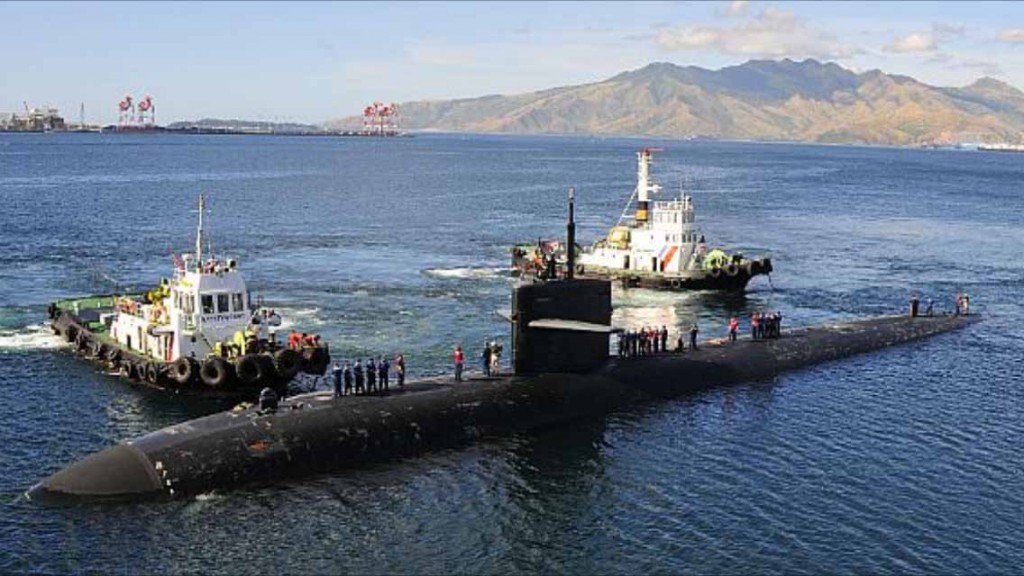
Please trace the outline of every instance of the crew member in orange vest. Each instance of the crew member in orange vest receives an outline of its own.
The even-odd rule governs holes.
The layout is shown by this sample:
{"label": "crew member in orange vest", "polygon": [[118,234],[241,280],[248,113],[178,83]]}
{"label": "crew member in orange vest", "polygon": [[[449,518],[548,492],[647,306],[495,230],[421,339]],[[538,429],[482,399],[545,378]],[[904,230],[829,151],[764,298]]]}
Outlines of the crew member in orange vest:
{"label": "crew member in orange vest", "polygon": [[730,341],[736,341],[739,326],[739,322],[737,318],[734,317],[729,320],[729,337]]}

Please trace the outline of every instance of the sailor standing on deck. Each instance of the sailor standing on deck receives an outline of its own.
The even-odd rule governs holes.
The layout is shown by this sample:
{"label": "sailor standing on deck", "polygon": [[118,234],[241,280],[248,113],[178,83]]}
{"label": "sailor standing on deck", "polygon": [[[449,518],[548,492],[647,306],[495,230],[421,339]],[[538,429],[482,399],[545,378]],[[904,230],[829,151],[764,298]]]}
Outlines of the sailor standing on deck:
{"label": "sailor standing on deck", "polygon": [[490,375],[495,376],[499,375],[500,371],[500,359],[502,351],[502,346],[495,341],[492,341],[490,345],[491,349],[491,356]]}
{"label": "sailor standing on deck", "polygon": [[751,315],[750,325],[751,323],[751,336],[753,340],[758,339],[759,331],[759,320],[758,315],[756,312]]}
{"label": "sailor standing on deck", "polygon": [[387,390],[389,387],[389,366],[388,362],[384,356],[381,356],[378,363],[378,367],[379,379],[382,389]]}
{"label": "sailor standing on deck", "polygon": [[334,397],[340,397],[342,394],[341,382],[342,378],[342,370],[340,365],[336,362],[332,371],[333,383]]}
{"label": "sailor standing on deck", "polygon": [[362,394],[364,391],[364,372],[361,360],[357,359],[354,366],[353,370],[355,379],[355,390],[357,394]]}
{"label": "sailor standing on deck", "polygon": [[398,354],[395,360],[396,371],[398,384],[399,387],[403,387],[405,378],[405,363],[403,354]]}
{"label": "sailor standing on deck", "polygon": [[455,351],[453,357],[455,369],[455,381],[460,382],[462,381],[462,375],[464,359],[464,355],[461,346],[456,346]]}
{"label": "sailor standing on deck", "polygon": [[662,353],[667,351],[668,333],[667,327],[664,324],[661,328],[660,336]]}
{"label": "sailor standing on deck", "polygon": [[366,367],[367,391],[370,392],[375,391],[376,387],[377,369],[374,359],[370,357],[367,362]]}
{"label": "sailor standing on deck", "polygon": [[347,360],[344,364],[343,372],[344,388],[344,395],[352,395],[353,377],[352,370]]}
{"label": "sailor standing on deck", "polygon": [[693,351],[697,350],[697,338],[699,330],[696,322],[694,322],[691,327],[689,331],[690,335],[690,346]]}
{"label": "sailor standing on deck", "polygon": [[490,376],[490,370],[492,350],[491,344],[489,342],[485,342],[485,345],[481,357],[483,375]]}
{"label": "sailor standing on deck", "polygon": [[730,319],[728,327],[729,327],[729,337],[730,341],[736,341],[739,326],[739,322],[737,318],[734,317]]}

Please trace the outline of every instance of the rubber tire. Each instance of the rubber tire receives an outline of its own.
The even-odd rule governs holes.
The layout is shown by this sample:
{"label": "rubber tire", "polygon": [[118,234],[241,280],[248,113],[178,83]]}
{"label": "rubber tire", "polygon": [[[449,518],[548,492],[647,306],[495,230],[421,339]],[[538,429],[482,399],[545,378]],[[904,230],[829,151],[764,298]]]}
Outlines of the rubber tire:
{"label": "rubber tire", "polygon": [[302,368],[302,358],[296,351],[285,348],[275,352],[273,359],[275,370],[279,378],[287,382],[292,380]]}
{"label": "rubber tire", "polygon": [[197,366],[193,360],[185,357],[181,357],[172,362],[169,366],[168,375],[169,379],[181,386],[188,386],[193,380],[197,372]]}
{"label": "rubber tire", "polygon": [[746,265],[746,270],[749,276],[753,276],[759,271],[760,267],[759,262],[754,261],[750,262]]}
{"label": "rubber tire", "polygon": [[278,376],[273,358],[268,354],[261,354],[257,356],[257,360],[260,365],[262,372],[261,384],[268,385],[278,380]]}
{"label": "rubber tire", "polygon": [[304,371],[309,374],[316,375],[323,375],[326,371],[329,361],[329,356],[323,348],[313,348],[304,354],[305,361]]}
{"label": "rubber tire", "polygon": [[720,278],[721,274],[721,269],[719,268],[714,268],[709,272],[709,276],[713,279],[717,279]]}
{"label": "rubber tire", "polygon": [[204,385],[210,388],[217,389],[228,389],[234,384],[235,378],[235,374],[231,364],[224,359],[219,357],[211,357],[202,364],[200,371],[200,378]]}
{"label": "rubber tire", "polygon": [[237,361],[235,365],[235,369],[238,380],[243,386],[250,387],[260,386],[266,379],[264,372],[264,366],[257,355],[253,354],[247,354]]}
{"label": "rubber tire", "polygon": [[725,272],[729,277],[734,277],[738,274],[739,270],[738,266],[731,263],[725,267]]}
{"label": "rubber tire", "polygon": [[159,370],[155,362],[146,362],[143,368],[144,372],[145,381],[155,386],[158,383],[160,374]]}

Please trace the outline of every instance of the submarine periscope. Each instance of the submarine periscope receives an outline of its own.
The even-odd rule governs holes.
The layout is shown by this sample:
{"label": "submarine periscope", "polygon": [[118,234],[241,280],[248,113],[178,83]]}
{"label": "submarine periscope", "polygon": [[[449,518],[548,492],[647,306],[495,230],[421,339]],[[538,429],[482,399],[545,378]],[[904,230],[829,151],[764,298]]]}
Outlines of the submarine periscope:
{"label": "submarine periscope", "polygon": [[[571,259],[562,278],[518,286],[513,290],[511,314],[513,373],[456,382],[449,378],[422,379],[377,395],[335,397],[329,392],[316,392],[288,398],[272,409],[236,409],[173,425],[103,450],[61,470],[32,487],[26,494],[35,501],[123,500],[177,497],[338,471],[380,461],[415,456],[430,450],[461,445],[477,439],[570,422],[583,417],[604,414],[623,406],[776,375],[784,371],[860,354],[962,328],[975,320],[977,316],[886,316],[846,323],[788,330],[782,338],[702,345],[696,352],[656,354],[638,359],[609,356],[612,306],[609,281],[575,278]],[[568,233],[570,247],[574,239],[573,195],[570,190]]]}

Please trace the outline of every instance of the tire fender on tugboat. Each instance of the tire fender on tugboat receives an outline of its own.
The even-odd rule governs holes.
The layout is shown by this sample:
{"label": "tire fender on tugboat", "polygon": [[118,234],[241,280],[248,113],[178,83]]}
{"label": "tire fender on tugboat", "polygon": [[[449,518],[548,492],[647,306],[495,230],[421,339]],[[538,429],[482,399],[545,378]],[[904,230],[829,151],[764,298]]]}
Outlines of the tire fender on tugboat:
{"label": "tire fender on tugboat", "polygon": [[232,367],[225,359],[218,357],[210,357],[202,365],[200,372],[200,377],[203,383],[210,388],[221,389],[228,389],[233,383],[235,374]]}

